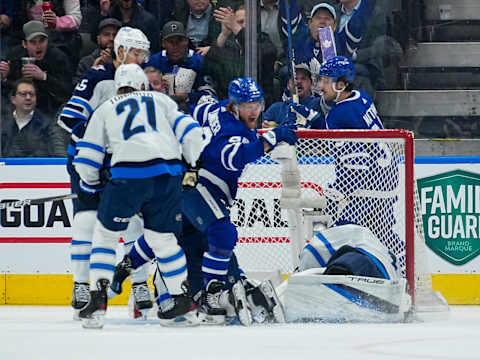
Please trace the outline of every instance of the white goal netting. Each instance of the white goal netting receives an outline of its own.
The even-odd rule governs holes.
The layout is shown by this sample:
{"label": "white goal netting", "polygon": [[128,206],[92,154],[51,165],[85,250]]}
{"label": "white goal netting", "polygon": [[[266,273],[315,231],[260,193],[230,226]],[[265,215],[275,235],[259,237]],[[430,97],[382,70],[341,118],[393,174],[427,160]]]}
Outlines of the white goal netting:
{"label": "white goal netting", "polygon": [[[303,130],[297,132],[299,140],[296,146],[296,157],[300,175],[300,185],[303,198],[315,198],[321,195],[327,195],[327,205],[322,213],[330,215],[333,222],[353,222],[370,228],[395,256],[400,270],[408,279],[411,288],[417,293],[417,286],[428,286],[431,293],[431,283],[426,260],[417,258],[424,246],[423,232],[418,227],[421,223],[415,191],[413,170],[414,156],[413,133],[402,130]],[[291,273],[295,266],[292,254],[299,245],[291,237],[288,211],[280,207],[280,197],[282,190],[281,165],[266,154],[262,159],[253,164],[248,165],[239,181],[239,188],[236,203],[231,212],[231,217],[239,233],[239,239],[235,250],[241,267],[247,272],[266,272],[279,271],[283,274]],[[308,241],[308,231],[302,241]]]}

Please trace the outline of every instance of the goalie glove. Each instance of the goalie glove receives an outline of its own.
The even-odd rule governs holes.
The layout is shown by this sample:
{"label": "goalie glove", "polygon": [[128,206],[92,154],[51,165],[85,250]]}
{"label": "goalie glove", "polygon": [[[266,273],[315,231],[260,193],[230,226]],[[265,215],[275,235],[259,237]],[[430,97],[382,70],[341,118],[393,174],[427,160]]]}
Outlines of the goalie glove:
{"label": "goalie glove", "polygon": [[270,150],[276,147],[279,143],[284,142],[288,143],[290,145],[294,145],[298,138],[296,134],[294,126],[280,126],[267,132],[262,135],[262,140],[270,146]]}
{"label": "goalie glove", "polygon": [[[306,128],[310,128],[313,120],[318,114],[318,112],[305,106],[301,104],[288,101],[289,108],[289,112],[294,114],[296,119],[295,124],[301,127]],[[289,116],[290,119],[290,113]]]}

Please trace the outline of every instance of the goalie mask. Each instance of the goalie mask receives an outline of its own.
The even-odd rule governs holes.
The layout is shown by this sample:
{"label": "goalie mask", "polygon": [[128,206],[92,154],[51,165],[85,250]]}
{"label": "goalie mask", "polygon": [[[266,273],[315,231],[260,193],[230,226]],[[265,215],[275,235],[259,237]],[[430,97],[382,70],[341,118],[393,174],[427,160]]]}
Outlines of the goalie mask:
{"label": "goalie mask", "polygon": [[[116,88],[117,90],[123,87],[130,87],[136,90],[149,90],[149,83],[148,79],[146,75],[139,65],[135,64],[125,64],[127,65],[122,65],[117,68],[114,79]],[[142,89],[142,85],[144,86]]]}
{"label": "goalie mask", "polygon": [[[147,55],[144,60],[144,62],[148,61],[150,45],[150,42],[141,30],[129,27],[121,27],[114,39],[114,51],[117,58],[122,64],[125,60],[126,54],[128,54],[129,50],[133,48],[143,50],[147,53]],[[118,51],[120,47],[123,47],[124,57],[123,59],[120,59]]]}

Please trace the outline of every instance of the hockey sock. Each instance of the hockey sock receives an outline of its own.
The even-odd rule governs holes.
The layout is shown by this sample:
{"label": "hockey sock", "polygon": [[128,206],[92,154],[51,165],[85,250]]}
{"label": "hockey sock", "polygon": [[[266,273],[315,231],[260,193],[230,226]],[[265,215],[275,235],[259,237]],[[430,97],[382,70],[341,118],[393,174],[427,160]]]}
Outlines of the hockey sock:
{"label": "hockey sock", "polygon": [[207,284],[214,279],[219,281],[226,282],[226,278],[228,266],[230,261],[230,257],[223,256],[209,251],[204,253],[202,265],[203,278],[203,288],[206,289]]}
{"label": "hockey sock", "polygon": [[120,233],[106,229],[101,222],[97,220],[93,236],[92,249],[90,260],[90,284],[96,284],[99,279],[106,279],[110,282],[112,281],[115,268],[116,256],[116,248],[120,237]]}
{"label": "hockey sock", "polygon": [[171,295],[176,295],[183,294],[182,283],[187,277],[187,270],[185,254],[182,248],[178,245],[176,237],[173,233],[159,233],[151,230],[145,229],[145,239],[148,244],[153,249],[156,256],[157,263],[167,287]]}
{"label": "hockey sock", "polygon": [[153,251],[146,241],[143,234],[135,243],[131,250],[130,249],[129,255],[132,261],[132,267],[135,269],[150,261],[155,258],[154,252]]}
{"label": "hockey sock", "polygon": [[96,211],[83,211],[75,214],[72,224],[71,260],[71,263],[74,281],[80,283],[88,283],[89,277],[90,257],[92,245],[92,240],[96,218]]}

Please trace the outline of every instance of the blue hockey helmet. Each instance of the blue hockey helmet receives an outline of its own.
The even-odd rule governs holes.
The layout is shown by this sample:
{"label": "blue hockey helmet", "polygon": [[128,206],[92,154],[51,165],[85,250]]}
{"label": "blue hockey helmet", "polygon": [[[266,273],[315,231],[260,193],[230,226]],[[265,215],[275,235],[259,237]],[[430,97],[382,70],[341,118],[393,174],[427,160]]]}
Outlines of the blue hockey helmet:
{"label": "blue hockey helmet", "polygon": [[345,78],[348,82],[352,83],[355,77],[355,67],[353,63],[349,58],[341,56],[336,56],[328,60],[321,66],[319,74],[321,76],[332,78],[335,83],[339,78]]}
{"label": "blue hockey helmet", "polygon": [[230,82],[228,90],[229,100],[236,104],[252,102],[263,102],[263,92],[257,82],[251,78],[247,77],[243,77],[241,78],[236,78]]}

